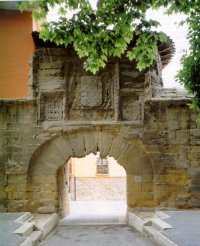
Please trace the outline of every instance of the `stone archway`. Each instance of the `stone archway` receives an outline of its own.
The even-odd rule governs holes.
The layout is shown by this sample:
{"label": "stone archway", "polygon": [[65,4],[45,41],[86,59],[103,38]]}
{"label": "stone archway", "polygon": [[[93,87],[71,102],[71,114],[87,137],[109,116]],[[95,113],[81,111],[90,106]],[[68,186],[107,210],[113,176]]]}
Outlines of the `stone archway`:
{"label": "stone archway", "polygon": [[[59,212],[62,214],[66,212],[61,211],[65,207],[66,211],[66,206],[60,204],[59,189],[58,190],[59,185],[57,182],[58,174],[62,173],[63,166],[70,157],[83,157],[88,154],[92,153],[96,154],[97,151],[100,151],[102,157],[111,156],[121,165],[123,166],[127,174],[127,203],[128,207],[150,207],[154,206],[153,201],[153,195],[149,192],[143,191],[141,187],[143,182],[148,178],[148,185],[152,185],[152,166],[149,158],[141,146],[138,140],[131,141],[121,136],[109,132],[95,131],[79,130],[79,131],[67,133],[63,133],[59,136],[42,144],[34,153],[31,158],[28,170],[29,180],[29,186],[32,186],[33,194],[33,198],[31,204],[33,204],[34,208],[47,205],[52,205],[57,208],[59,207]],[[61,183],[65,182],[63,179]]]}

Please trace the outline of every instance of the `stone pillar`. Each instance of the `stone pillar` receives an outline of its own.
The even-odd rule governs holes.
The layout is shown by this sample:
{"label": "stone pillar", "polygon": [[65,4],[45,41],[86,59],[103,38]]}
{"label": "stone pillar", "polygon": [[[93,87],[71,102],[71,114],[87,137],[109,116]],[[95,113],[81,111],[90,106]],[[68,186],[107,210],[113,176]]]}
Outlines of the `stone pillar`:
{"label": "stone pillar", "polygon": [[59,213],[61,217],[61,218],[66,217],[69,213],[69,196],[68,192],[69,182],[67,170],[67,164],[60,168],[57,180],[58,188],[58,195],[59,209]]}

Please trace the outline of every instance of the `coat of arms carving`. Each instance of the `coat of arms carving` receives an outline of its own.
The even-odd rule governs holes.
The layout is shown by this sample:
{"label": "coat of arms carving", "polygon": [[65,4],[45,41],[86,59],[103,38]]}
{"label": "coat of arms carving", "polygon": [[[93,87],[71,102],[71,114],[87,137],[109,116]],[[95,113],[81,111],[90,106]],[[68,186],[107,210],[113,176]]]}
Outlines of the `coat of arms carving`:
{"label": "coat of arms carving", "polygon": [[80,95],[81,97],[81,107],[88,108],[100,107],[102,104],[102,84],[101,77],[99,76],[82,76],[81,79]]}

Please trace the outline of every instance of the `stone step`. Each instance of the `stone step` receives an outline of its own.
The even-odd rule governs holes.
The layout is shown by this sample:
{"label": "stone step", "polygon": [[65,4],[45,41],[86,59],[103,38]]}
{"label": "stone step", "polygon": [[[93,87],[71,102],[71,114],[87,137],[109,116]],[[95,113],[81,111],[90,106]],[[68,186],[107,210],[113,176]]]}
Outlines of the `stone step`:
{"label": "stone step", "polygon": [[143,231],[146,235],[154,240],[162,246],[179,246],[173,242],[162,234],[155,229],[154,227],[150,226],[144,226]]}
{"label": "stone step", "polygon": [[32,245],[37,245],[37,244],[42,236],[42,232],[40,231],[34,231],[29,235],[29,239],[32,241]]}
{"label": "stone step", "polygon": [[158,95],[161,97],[167,98],[169,97],[184,98],[188,98],[191,96],[188,93],[183,90],[182,92],[182,90],[170,89],[163,89],[163,88],[159,90]]}
{"label": "stone step", "polygon": [[33,246],[32,242],[30,238],[26,238],[23,243],[22,243],[18,246]]}
{"label": "stone step", "polygon": [[170,216],[165,213],[161,211],[156,211],[155,215],[157,215],[155,216],[163,220],[164,219],[166,219],[170,217]]}
{"label": "stone step", "polygon": [[22,223],[26,222],[31,221],[33,217],[32,214],[33,213],[27,212],[25,213],[21,216],[16,219],[15,222]]}
{"label": "stone step", "polygon": [[14,231],[14,233],[24,237],[26,237],[32,233],[33,229],[34,223],[28,222],[26,222],[22,224],[19,228]]}
{"label": "stone step", "polygon": [[160,230],[172,229],[173,227],[167,223],[162,220],[158,218],[153,218],[152,220],[151,218],[152,225],[155,229]]}
{"label": "stone step", "polygon": [[50,233],[55,227],[58,223],[59,219],[59,217],[57,213],[55,213],[50,215],[44,214],[46,215],[39,214],[35,214],[34,217],[33,221],[35,221],[35,228],[40,231],[42,232],[42,238],[46,237],[46,235]]}
{"label": "stone step", "polygon": [[131,227],[135,228],[137,231],[142,232],[143,232],[143,228],[146,222],[140,218],[140,217],[135,214],[131,212],[127,211],[127,224]]}
{"label": "stone step", "polygon": [[24,242],[19,245],[22,246],[33,246],[38,245],[40,239],[42,235],[42,232],[40,231],[33,231],[24,241]]}

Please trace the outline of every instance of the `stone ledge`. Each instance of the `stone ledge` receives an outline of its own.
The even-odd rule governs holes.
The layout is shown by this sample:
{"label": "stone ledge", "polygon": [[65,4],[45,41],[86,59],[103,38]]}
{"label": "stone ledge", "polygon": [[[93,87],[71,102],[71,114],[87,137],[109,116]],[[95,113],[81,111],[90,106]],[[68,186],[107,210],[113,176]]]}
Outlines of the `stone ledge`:
{"label": "stone ledge", "polygon": [[25,237],[29,235],[33,230],[34,223],[26,222],[22,224],[21,227],[20,227],[13,232],[14,233],[19,235],[23,237]]}
{"label": "stone ledge", "polygon": [[52,214],[33,214],[34,217],[33,220],[37,229],[42,232],[42,239],[43,239],[55,228],[58,223],[59,218],[58,215],[59,214],[54,213]]}
{"label": "stone ledge", "polygon": [[30,221],[33,217],[31,213],[29,212],[27,212],[15,220],[15,222],[22,223],[27,222],[25,221]]}
{"label": "stone ledge", "polygon": [[175,102],[176,104],[174,105],[178,105],[177,104],[177,102],[184,103],[191,101],[191,98],[187,98],[183,97],[184,98],[179,97],[175,98],[171,97],[162,98],[158,97],[153,97],[155,98],[152,98],[146,101],[146,102],[150,101],[148,102],[159,102],[157,101],[162,102],[168,102],[172,103]]}
{"label": "stone ledge", "polygon": [[163,219],[168,217],[169,216],[162,212],[136,212],[136,214],[132,212],[128,211],[127,214],[127,224],[131,227],[135,228],[138,231],[145,234],[149,237],[156,241],[159,245],[164,246],[179,246],[176,244],[159,232],[159,230],[163,230],[172,228],[173,227],[161,220],[161,218]]}
{"label": "stone ledge", "polygon": [[137,125],[141,127],[142,127],[143,123],[142,121],[117,121],[111,120],[103,121],[105,120],[99,121],[76,121],[64,120],[62,121],[48,121],[40,122],[40,124],[45,126],[46,127],[51,127],[55,126],[59,127],[60,126],[64,127],[67,126],[82,126],[80,127],[89,126],[87,125],[91,126],[94,125],[94,126],[98,125],[102,126],[101,125],[115,126],[116,125]]}
{"label": "stone ledge", "polygon": [[152,225],[155,229],[160,230],[172,229],[173,227],[167,223],[158,218],[153,218],[152,220],[151,218]]}
{"label": "stone ledge", "polygon": [[150,237],[154,239],[158,244],[159,242],[159,245],[164,246],[179,246],[173,242],[163,235],[161,233],[151,226],[144,226],[143,231],[146,234]]}
{"label": "stone ledge", "polygon": [[0,98],[0,104],[1,102],[4,103],[4,102],[7,103],[15,103],[30,102],[36,102],[35,98],[29,97],[31,98],[27,97],[25,98]]}

